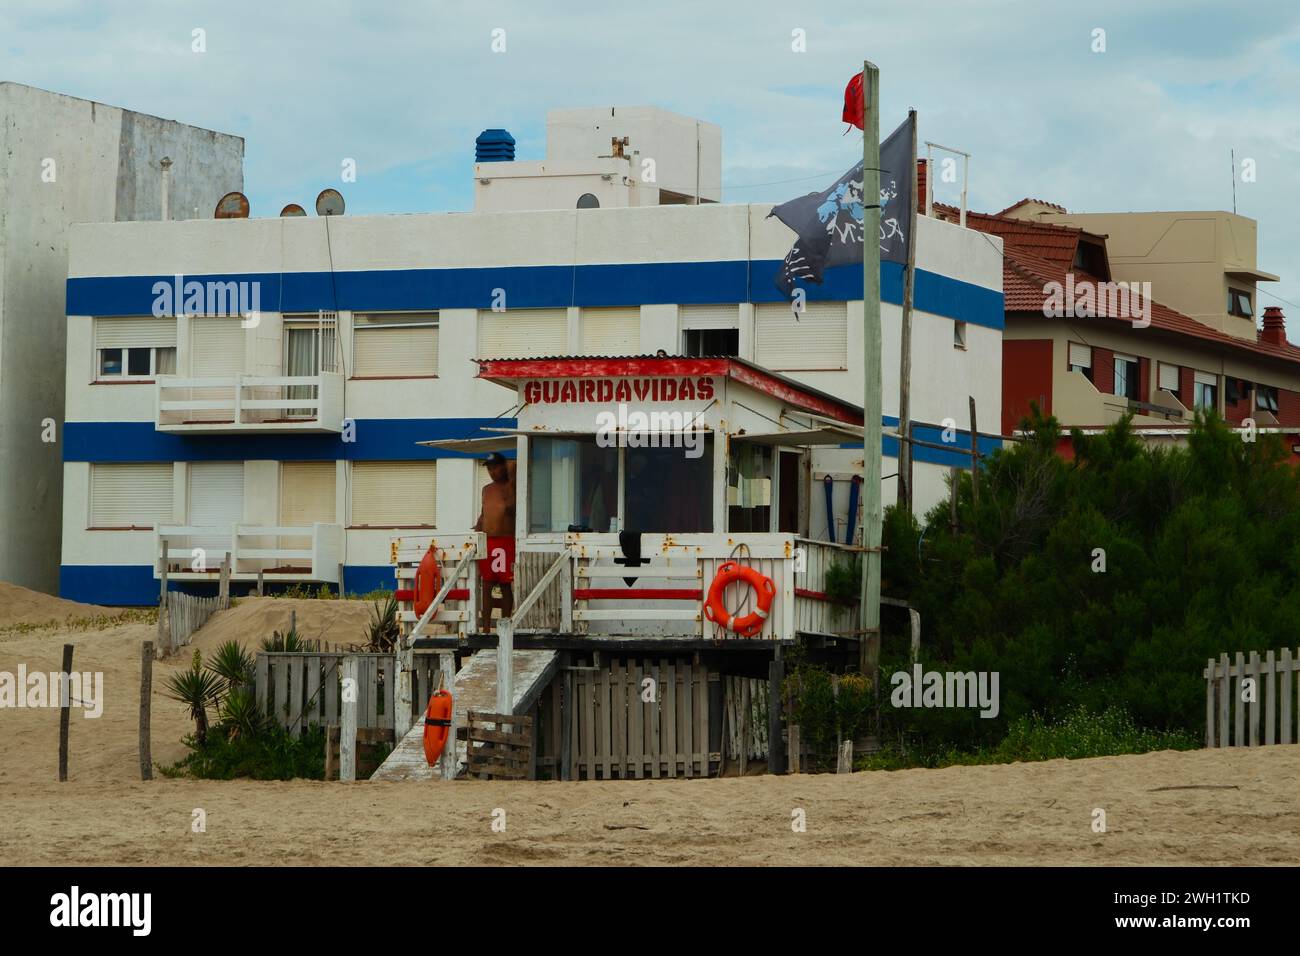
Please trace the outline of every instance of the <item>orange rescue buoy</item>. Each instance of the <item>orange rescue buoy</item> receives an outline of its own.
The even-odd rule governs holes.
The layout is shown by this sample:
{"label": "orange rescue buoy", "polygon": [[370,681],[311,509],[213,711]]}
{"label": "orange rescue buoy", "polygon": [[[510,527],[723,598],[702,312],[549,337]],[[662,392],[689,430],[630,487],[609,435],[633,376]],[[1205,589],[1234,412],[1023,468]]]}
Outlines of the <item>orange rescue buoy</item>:
{"label": "orange rescue buoy", "polygon": [[441,574],[441,567],[435,547],[431,544],[416,570],[414,592],[414,611],[417,617],[422,616],[432,603],[442,585]]}
{"label": "orange rescue buoy", "polygon": [[427,763],[431,766],[436,765],[443,751],[450,730],[453,702],[452,695],[444,689],[440,689],[431,696],[426,710],[423,737],[423,745]]}
{"label": "orange rescue buoy", "polygon": [[[729,561],[721,565],[709,589],[704,612],[708,619],[742,637],[753,637],[761,631],[768,616],[775,594],[775,586],[773,581],[755,569]],[[726,587],[735,581],[743,581],[755,590],[757,597],[757,609],[743,616],[734,618],[726,609],[722,600]]]}

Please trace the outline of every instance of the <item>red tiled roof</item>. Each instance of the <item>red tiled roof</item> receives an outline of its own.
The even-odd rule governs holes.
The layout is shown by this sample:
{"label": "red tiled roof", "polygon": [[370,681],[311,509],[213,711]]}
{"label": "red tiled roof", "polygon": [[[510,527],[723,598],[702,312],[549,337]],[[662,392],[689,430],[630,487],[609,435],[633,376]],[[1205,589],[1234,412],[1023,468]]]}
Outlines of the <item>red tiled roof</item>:
{"label": "red tiled roof", "polygon": [[1012,211],[1028,203],[1037,203],[1058,210],[1062,213],[1068,212],[1065,207],[1059,204],[1044,200],[1031,197],[1025,197],[1002,210],[995,215],[1004,216],[1008,214]]}

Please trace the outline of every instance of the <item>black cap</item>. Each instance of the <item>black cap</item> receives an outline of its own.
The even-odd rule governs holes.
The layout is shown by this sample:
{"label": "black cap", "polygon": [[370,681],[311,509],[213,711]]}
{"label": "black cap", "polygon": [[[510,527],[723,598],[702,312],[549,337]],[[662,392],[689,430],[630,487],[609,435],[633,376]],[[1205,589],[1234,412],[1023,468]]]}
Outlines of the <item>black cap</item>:
{"label": "black cap", "polygon": [[504,464],[508,461],[500,452],[492,452],[486,460],[487,465],[498,464]]}

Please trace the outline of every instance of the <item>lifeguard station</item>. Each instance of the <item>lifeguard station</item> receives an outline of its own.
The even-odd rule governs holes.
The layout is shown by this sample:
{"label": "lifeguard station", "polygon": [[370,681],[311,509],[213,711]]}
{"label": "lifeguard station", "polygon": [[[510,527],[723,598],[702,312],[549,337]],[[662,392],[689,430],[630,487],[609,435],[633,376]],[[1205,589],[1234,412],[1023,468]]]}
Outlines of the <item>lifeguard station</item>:
{"label": "lifeguard station", "polygon": [[[857,639],[857,606],[829,599],[825,578],[832,565],[852,566],[860,548],[808,538],[814,448],[861,444],[862,409],[737,358],[585,357],[479,360],[480,377],[516,390],[519,404],[514,426],[486,430],[464,441],[429,442],[447,450],[483,455],[496,451],[517,456],[515,611],[486,634],[476,629],[481,588],[476,562],[490,557],[486,536],[468,531],[401,537],[392,546],[403,616],[405,666],[398,678],[399,715],[411,713],[411,697],[425,700],[430,689],[411,678],[414,655],[438,654],[442,677],[456,699],[452,739],[469,709],[533,716],[535,775],[563,780],[713,775],[729,754],[781,761],[779,705],[784,650],[800,638],[823,644]],[[399,745],[376,779],[456,775],[466,746],[447,747],[440,774],[423,762],[420,727],[398,727]],[[414,610],[415,571],[432,547],[439,569],[439,587],[419,616]]]}

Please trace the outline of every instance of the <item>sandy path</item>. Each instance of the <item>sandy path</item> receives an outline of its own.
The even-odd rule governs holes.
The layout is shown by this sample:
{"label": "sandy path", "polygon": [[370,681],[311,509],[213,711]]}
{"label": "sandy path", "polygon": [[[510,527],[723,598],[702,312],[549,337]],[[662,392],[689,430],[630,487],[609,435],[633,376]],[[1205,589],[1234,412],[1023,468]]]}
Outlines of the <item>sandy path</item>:
{"label": "sandy path", "polygon": [[[105,714],[95,721],[72,715],[70,783],[57,784],[57,710],[0,709],[0,858],[11,864],[585,864],[1295,864],[1300,862],[1300,814],[1295,813],[1300,771],[1300,746],[1147,755],[1005,766],[791,777],[598,783],[270,783],[167,780],[139,783],[136,747],[140,642],[153,634],[149,625],[130,624],[95,632],[25,634],[0,643],[0,671],[31,668],[57,669],[63,641],[76,643],[75,669],[105,672]],[[184,754],[179,738],[192,726],[182,707],[157,691],[168,671],[186,664],[185,656],[155,665],[153,757],[170,763]],[[233,617],[197,640],[206,654],[218,639],[243,630],[250,645],[275,607],[246,611],[258,624],[246,629]],[[191,813],[197,807],[207,813],[207,833],[191,833]],[[1108,833],[1092,833],[1092,809],[1106,809]],[[806,811],[807,832],[791,832],[791,814]],[[492,811],[505,809],[506,831],[492,832]]]}

